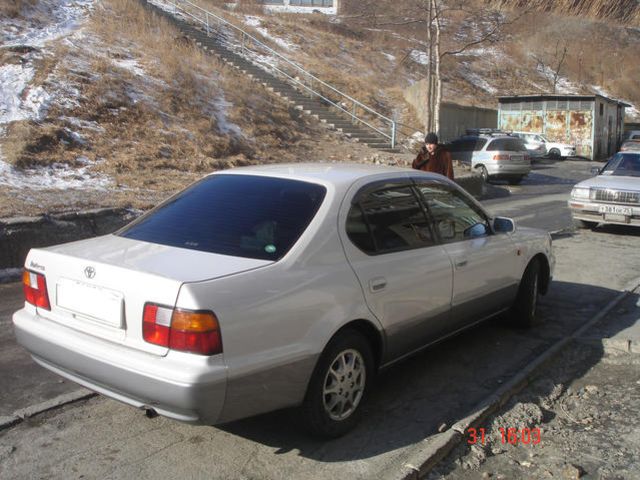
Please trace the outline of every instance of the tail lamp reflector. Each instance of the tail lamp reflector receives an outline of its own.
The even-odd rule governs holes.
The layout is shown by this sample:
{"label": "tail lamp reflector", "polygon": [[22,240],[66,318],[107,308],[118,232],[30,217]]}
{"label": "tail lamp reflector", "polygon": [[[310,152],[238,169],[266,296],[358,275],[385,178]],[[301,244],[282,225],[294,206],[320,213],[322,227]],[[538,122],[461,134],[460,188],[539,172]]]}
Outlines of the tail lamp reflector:
{"label": "tail lamp reflector", "polygon": [[212,311],[195,311],[183,309],[175,309],[151,303],[147,303],[144,308],[143,317],[143,338],[147,342],[176,350],[204,355],[211,355],[222,353],[222,344],[218,319]]}
{"label": "tail lamp reflector", "polygon": [[50,304],[48,296],[47,286],[45,276],[42,274],[26,270],[23,273],[23,288],[26,302],[43,309],[50,310]]}
{"label": "tail lamp reflector", "polygon": [[493,160],[497,160],[495,161],[502,160],[508,160],[510,159],[510,155],[506,154],[497,154],[493,155]]}

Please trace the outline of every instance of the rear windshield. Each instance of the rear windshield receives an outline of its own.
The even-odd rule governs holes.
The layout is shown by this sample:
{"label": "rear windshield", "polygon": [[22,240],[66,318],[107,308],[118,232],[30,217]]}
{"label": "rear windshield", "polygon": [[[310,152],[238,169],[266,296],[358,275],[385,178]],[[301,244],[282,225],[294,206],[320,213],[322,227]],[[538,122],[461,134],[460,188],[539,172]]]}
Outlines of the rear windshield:
{"label": "rear windshield", "polygon": [[506,138],[501,138],[493,139],[486,149],[488,151],[508,151],[523,152],[527,150],[522,139],[511,137]]}
{"label": "rear windshield", "polygon": [[276,260],[283,256],[294,244],[313,218],[324,198],[327,190],[321,185],[285,179],[247,175],[220,174],[207,177],[187,189],[118,233],[122,237],[171,246],[213,253],[259,259]]}

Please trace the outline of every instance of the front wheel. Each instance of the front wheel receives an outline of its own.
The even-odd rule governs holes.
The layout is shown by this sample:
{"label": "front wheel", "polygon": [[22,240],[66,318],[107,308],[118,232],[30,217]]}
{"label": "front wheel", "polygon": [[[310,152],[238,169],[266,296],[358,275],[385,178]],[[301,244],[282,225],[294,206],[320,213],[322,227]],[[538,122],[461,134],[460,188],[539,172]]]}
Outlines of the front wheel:
{"label": "front wheel", "polygon": [[522,327],[531,327],[535,322],[539,292],[540,263],[535,259],[530,262],[525,271],[521,280],[515,303],[512,308],[513,321],[515,325]]}
{"label": "front wheel", "polygon": [[321,355],[312,376],[302,408],[302,418],[308,430],[314,435],[326,438],[336,438],[345,434],[356,425],[361,415],[361,407],[373,379],[374,366],[372,350],[367,340],[356,331],[348,330],[339,334],[330,341]]}

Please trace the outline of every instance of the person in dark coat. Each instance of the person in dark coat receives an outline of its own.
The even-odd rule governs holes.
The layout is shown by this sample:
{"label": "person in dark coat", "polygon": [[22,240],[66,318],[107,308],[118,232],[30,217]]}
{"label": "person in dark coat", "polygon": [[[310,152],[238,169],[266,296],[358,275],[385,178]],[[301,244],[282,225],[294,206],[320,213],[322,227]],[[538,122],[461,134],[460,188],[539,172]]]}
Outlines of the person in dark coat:
{"label": "person in dark coat", "polygon": [[431,132],[425,136],[425,143],[412,164],[412,168],[429,172],[433,172],[441,174],[452,180],[454,179],[454,175],[451,154],[446,148],[438,143],[438,138],[435,133]]}

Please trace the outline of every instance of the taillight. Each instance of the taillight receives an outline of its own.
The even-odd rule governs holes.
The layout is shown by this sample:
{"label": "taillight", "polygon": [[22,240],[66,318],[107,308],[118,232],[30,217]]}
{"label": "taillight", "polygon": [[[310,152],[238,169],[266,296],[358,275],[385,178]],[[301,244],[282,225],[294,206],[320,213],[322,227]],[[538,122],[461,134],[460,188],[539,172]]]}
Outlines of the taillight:
{"label": "taillight", "polygon": [[44,275],[26,270],[23,273],[23,288],[26,302],[43,309],[50,310],[50,306],[47,289],[46,280]]}
{"label": "taillight", "polygon": [[218,319],[212,311],[195,311],[183,309],[174,309],[151,303],[147,303],[144,308],[143,315],[143,338],[147,342],[176,350],[205,355],[211,355],[222,353],[222,344]]}
{"label": "taillight", "polygon": [[524,155],[523,156],[525,162],[529,162],[530,160],[530,159],[529,155],[526,154]]}
{"label": "taillight", "polygon": [[510,155],[506,154],[496,154],[494,155],[493,156],[493,160],[508,160],[510,159]]}

